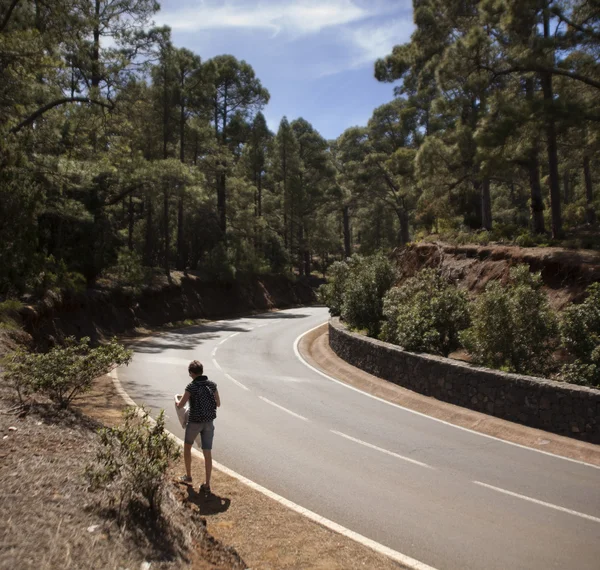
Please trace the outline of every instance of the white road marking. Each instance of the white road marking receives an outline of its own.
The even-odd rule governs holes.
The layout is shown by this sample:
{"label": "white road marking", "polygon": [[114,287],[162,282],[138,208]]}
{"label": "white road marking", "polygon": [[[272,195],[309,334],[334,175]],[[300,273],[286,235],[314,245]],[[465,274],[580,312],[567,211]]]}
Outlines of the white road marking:
{"label": "white road marking", "polygon": [[535,448],[523,445],[499,438],[442,420],[438,418],[422,413],[389,401],[359,389],[351,385],[330,376],[308,363],[302,356],[299,351],[298,346],[302,337],[321,327],[329,321],[327,321],[299,335],[294,342],[293,346],[296,357],[306,366],[321,376],[346,388],[362,394],[368,397],[394,407],[401,409],[405,411],[455,428],[464,431],[509,445],[515,446],[526,450],[535,452],[549,456],[596,469],[600,469],[599,466],[562,456]]}
{"label": "white road marking", "polygon": [[[240,482],[274,500],[280,504],[331,530],[367,547],[404,565],[411,570],[437,570],[432,567],[346,528],[277,494],[213,460],[214,468],[236,479]],[[110,373],[117,391],[129,406],[133,406],[139,411],[139,407],[123,388],[118,378],[117,370],[114,370]],[[183,441],[169,431],[168,434],[183,448]],[[198,450],[192,447],[192,453],[203,461],[203,454]],[[154,418],[149,419],[154,422]]]}
{"label": "white road marking", "polygon": [[242,388],[247,391],[251,390],[246,386],[234,378],[230,375],[226,373],[225,372],[225,376],[238,386]]}
{"label": "white road marking", "polygon": [[280,409],[293,416],[305,421],[308,421],[308,419],[290,410],[271,401],[266,398],[259,396],[260,399],[271,405]]}
{"label": "white road marking", "polygon": [[216,355],[218,348],[218,346],[214,348],[211,354],[212,357],[214,358]]}
{"label": "white road marking", "polygon": [[329,430],[333,433],[354,442],[373,449],[386,454],[420,466],[425,467],[431,469],[435,469],[429,465],[407,457],[398,454],[385,449],[363,441],[338,431],[334,430]]}
{"label": "white road marking", "polygon": [[220,345],[222,344],[234,336],[235,336],[240,333],[238,332],[236,332],[226,337],[220,341],[219,341],[218,345]]}
{"label": "white road marking", "polygon": [[599,518],[562,507],[536,499],[523,495],[500,488],[474,480],[473,483],[492,490],[515,497],[540,505],[576,516],[600,523],[600,518]]}
{"label": "white road marking", "polygon": [[213,364],[218,370],[222,371],[222,369],[218,362],[213,358],[212,360]]}

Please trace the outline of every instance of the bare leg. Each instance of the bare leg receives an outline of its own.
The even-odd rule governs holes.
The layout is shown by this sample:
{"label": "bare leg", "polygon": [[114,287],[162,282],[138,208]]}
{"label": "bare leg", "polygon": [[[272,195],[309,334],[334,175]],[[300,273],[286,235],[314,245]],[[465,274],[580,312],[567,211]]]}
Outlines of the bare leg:
{"label": "bare leg", "polygon": [[190,445],[186,443],[184,443],[184,459],[186,474],[191,480],[191,455],[192,445]]}
{"label": "bare leg", "polygon": [[203,449],[205,464],[206,481],[205,482],[206,486],[210,486],[210,482],[212,470],[212,454],[211,450],[207,450]]}

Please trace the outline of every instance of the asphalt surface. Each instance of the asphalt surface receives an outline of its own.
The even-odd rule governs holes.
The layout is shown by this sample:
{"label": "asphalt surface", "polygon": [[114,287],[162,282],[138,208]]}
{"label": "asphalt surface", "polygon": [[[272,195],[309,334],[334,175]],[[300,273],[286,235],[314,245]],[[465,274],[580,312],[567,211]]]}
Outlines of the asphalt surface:
{"label": "asphalt surface", "polygon": [[173,394],[182,393],[189,380],[186,367],[193,358],[204,362],[207,376],[218,384],[222,405],[217,415],[213,455],[216,461],[280,495],[347,528],[439,570],[505,569],[600,569],[600,469],[508,444],[454,427],[370,397],[324,377],[304,365],[294,354],[295,338],[327,320],[327,309],[312,307],[216,322],[163,334],[135,342],[133,363],[117,372],[123,386],[136,403],[148,405],[154,413],[166,409],[168,430],[183,438],[173,405]]}

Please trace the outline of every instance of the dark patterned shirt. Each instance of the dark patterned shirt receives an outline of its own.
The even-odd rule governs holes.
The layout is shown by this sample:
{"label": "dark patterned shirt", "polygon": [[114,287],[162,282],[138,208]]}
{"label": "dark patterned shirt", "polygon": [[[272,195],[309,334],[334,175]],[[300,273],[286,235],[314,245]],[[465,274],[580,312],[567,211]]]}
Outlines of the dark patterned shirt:
{"label": "dark patterned shirt", "polygon": [[216,410],[217,406],[214,394],[217,390],[217,385],[209,380],[206,376],[197,376],[186,388],[186,392],[189,392],[190,396],[189,400],[190,406],[190,411],[188,419],[188,423],[199,423],[211,421],[216,418]]}

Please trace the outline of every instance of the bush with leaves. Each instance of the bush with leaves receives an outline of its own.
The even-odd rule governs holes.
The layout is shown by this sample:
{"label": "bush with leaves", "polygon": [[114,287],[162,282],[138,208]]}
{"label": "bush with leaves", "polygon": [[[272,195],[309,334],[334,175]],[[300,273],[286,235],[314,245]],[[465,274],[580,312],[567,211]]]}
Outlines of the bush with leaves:
{"label": "bush with leaves", "polygon": [[86,286],[86,282],[85,278],[81,273],[70,271],[66,262],[62,259],[57,259],[52,255],[47,257],[39,255],[35,259],[35,263],[37,270],[34,277],[31,278],[27,288],[34,290],[38,296],[42,296],[48,291],[63,291],[80,292],[84,290]]}
{"label": "bush with leaves", "polygon": [[318,298],[320,302],[329,307],[330,316],[340,316],[342,309],[344,291],[347,278],[349,274],[350,268],[348,263],[344,261],[332,263],[329,269],[329,273],[328,282],[320,286],[318,290]]}
{"label": "bush with leaves", "polygon": [[577,384],[596,386],[600,386],[600,284],[596,283],[588,287],[586,300],[579,304],[569,306],[563,313],[560,324],[560,333],[562,344],[573,358],[573,362],[564,365],[561,371],[561,376],[565,381]]}
{"label": "bush with leaves", "polygon": [[129,287],[135,292],[139,292],[148,281],[149,277],[149,270],[143,266],[142,256],[138,253],[126,247],[122,247],[118,252],[117,257],[117,262],[114,266],[107,270],[107,274],[115,279],[119,285]]}
{"label": "bush with leaves", "polygon": [[48,396],[63,408],[67,408],[75,397],[89,390],[94,379],[111,371],[114,367],[128,363],[131,359],[131,351],[127,350],[114,339],[110,343],[94,348],[90,347],[90,340],[87,336],[78,341],[73,337],[66,338],[65,347],[55,347],[44,353],[32,353],[21,350],[15,351],[6,361],[5,377],[16,389],[20,399],[29,392],[39,392]]}
{"label": "bush with leaves", "polygon": [[545,374],[550,372],[552,363],[551,355],[555,347],[555,341],[557,334],[557,320],[549,306],[546,294],[541,290],[542,282],[539,273],[531,274],[527,265],[512,268],[509,283],[505,285],[495,282],[489,284],[484,292],[471,304],[471,316],[472,326],[460,334],[461,341],[477,363],[494,368],[513,372],[529,374]]}
{"label": "bush with leaves", "polygon": [[164,410],[160,412],[156,421],[151,420],[148,410],[144,408],[140,410],[130,407],[125,410],[123,425],[117,427],[100,429],[100,437],[101,445],[94,464],[87,466],[86,475],[92,489],[104,489],[108,491],[110,504],[116,506],[119,517],[124,506],[133,506],[143,500],[152,511],[160,511],[162,494],[166,480],[166,474],[170,463],[180,457],[180,448],[165,429]]}
{"label": "bush with leaves", "polygon": [[381,254],[368,257],[353,256],[349,262],[349,271],[344,284],[343,300],[341,311],[341,317],[350,326],[355,329],[366,330],[368,335],[376,337],[379,333],[380,326],[383,315],[383,297],[393,284],[394,274],[393,269],[387,257]]}
{"label": "bush with leaves", "polygon": [[447,356],[460,346],[459,332],[469,326],[468,300],[466,294],[440,275],[436,270],[426,269],[406,281],[401,287],[392,288],[384,298],[383,309],[384,322],[380,336],[382,340],[400,345],[407,350],[432,353]]}

